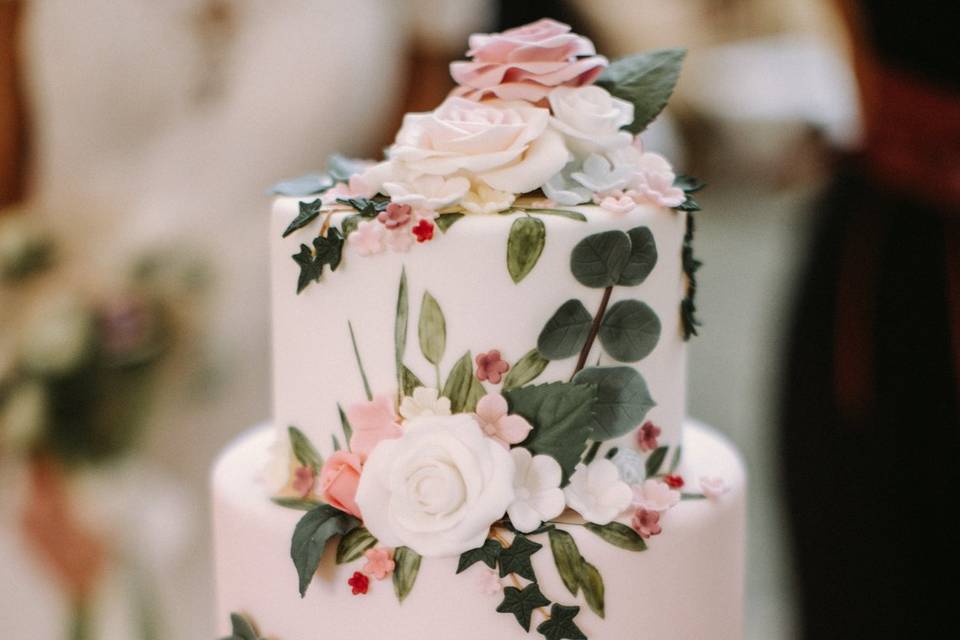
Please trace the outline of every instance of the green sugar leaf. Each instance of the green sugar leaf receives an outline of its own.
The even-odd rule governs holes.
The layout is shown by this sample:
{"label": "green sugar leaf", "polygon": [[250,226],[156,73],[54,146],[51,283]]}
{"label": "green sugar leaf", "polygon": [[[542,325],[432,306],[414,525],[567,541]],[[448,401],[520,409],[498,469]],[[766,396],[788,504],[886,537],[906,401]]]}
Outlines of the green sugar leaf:
{"label": "green sugar leaf", "polygon": [[481,547],[466,551],[460,556],[456,573],[459,574],[478,562],[482,562],[491,569],[495,569],[503,548],[501,544],[495,539],[487,539]]}
{"label": "green sugar leaf", "polygon": [[518,218],[512,223],[507,242],[507,265],[509,274],[515,283],[522,281],[534,268],[542,253],[545,243],[546,229],[542,220],[532,217],[524,216]]}
{"label": "green sugar leaf", "polygon": [[508,613],[514,615],[517,621],[525,632],[529,632],[532,614],[537,608],[550,605],[550,601],[542,594],[537,583],[533,582],[521,590],[510,585],[504,589],[504,598],[495,611],[502,613]]}
{"label": "green sugar leaf", "polygon": [[529,351],[509,370],[504,379],[503,386],[504,391],[520,387],[527,384],[538,377],[550,362],[542,356],[536,348]]}
{"label": "green sugar leaf", "polygon": [[412,590],[419,572],[421,561],[421,556],[407,547],[398,547],[394,553],[395,568],[393,576],[393,583],[395,592],[399,601],[402,603]]}
{"label": "green sugar leaf", "polygon": [[668,469],[668,473],[674,474],[679,466],[681,462],[682,456],[682,445],[677,445],[674,450]]}
{"label": "green sugar leaf", "polygon": [[605,525],[599,525],[591,523],[586,523],[585,528],[598,536],[610,544],[623,549],[636,552],[645,551],[647,547],[646,543],[640,535],[630,527],[622,523],[614,521]]}
{"label": "green sugar leaf", "polygon": [[587,217],[583,214],[578,212],[561,209],[549,208],[527,207],[515,207],[532,215],[549,215],[561,217],[582,222],[587,222]]}
{"label": "green sugar leaf", "polygon": [[400,279],[396,306],[394,334],[396,371],[399,389],[405,389],[404,373],[406,368],[403,362],[407,338],[409,308],[406,273],[402,268]]}
{"label": "green sugar leaf", "polygon": [[676,85],[686,52],[684,49],[659,49],[626,57],[611,63],[596,80],[596,84],[606,89],[616,97],[626,100],[634,105],[634,121],[625,128],[635,134],[642,132],[665,107]]}
{"label": "green sugar leaf", "polygon": [[311,202],[299,202],[299,213],[283,232],[282,237],[286,237],[292,233],[302,228],[317,218],[322,207],[322,203],[319,198]]}
{"label": "green sugar leaf", "polygon": [[658,317],[652,308],[644,302],[632,299],[628,299],[617,302],[608,309],[599,328],[598,337],[605,351],[612,357],[621,362],[635,362],[644,358],[652,352],[660,337],[661,325]]}
{"label": "green sugar leaf", "polygon": [[299,267],[300,271],[297,284],[297,294],[300,294],[310,283],[319,281],[323,270],[323,264],[316,261],[310,248],[304,244],[300,244],[300,251],[296,254],[292,255],[292,258]]}
{"label": "green sugar leaf", "polygon": [[340,230],[334,227],[328,230],[326,236],[319,236],[313,240],[315,260],[322,265],[329,265],[331,270],[335,272],[341,261],[344,239]]}
{"label": "green sugar leaf", "polygon": [[654,236],[648,227],[636,227],[629,230],[627,234],[631,242],[631,248],[628,261],[619,278],[618,284],[624,286],[633,286],[638,285],[645,281],[657,263],[658,255]]}
{"label": "green sugar leaf", "polygon": [[352,530],[340,538],[336,552],[336,564],[342,564],[348,563],[360,558],[368,550],[376,546],[378,540],[364,527],[360,526]]}
{"label": "green sugar leaf", "polygon": [[323,466],[323,458],[304,433],[294,426],[288,426],[288,434],[294,456],[300,464],[311,469],[318,475]]}
{"label": "green sugar leaf", "polygon": [[232,613],[230,617],[232,629],[232,635],[222,640],[263,640],[260,635],[254,623],[244,615],[237,613]]}
{"label": "green sugar leaf", "polygon": [[582,558],[574,539],[568,532],[554,528],[548,532],[550,546],[558,572],[564,584],[573,597],[578,594],[580,585],[580,569]]}
{"label": "green sugar leaf", "polygon": [[605,288],[617,284],[630,260],[631,244],[629,236],[623,231],[612,230],[588,236],[577,243],[571,254],[571,271],[579,283],[592,288]]}
{"label": "green sugar leaf", "polygon": [[574,383],[596,385],[596,401],[593,405],[593,429],[590,437],[595,440],[608,440],[625,435],[641,424],[647,413],[655,404],[641,375],[631,367],[621,366],[617,367],[592,367],[581,370],[573,379]]}
{"label": "green sugar leaf", "polygon": [[442,395],[450,399],[452,413],[459,413],[472,412],[480,398],[485,394],[485,390],[473,374],[473,362],[470,352],[467,352],[457,361],[450,373],[443,388]]}
{"label": "green sugar leaf", "polygon": [[292,538],[290,554],[299,576],[299,590],[301,597],[305,596],[306,591],[316,572],[328,542],[337,535],[343,535],[360,525],[360,521],[348,514],[327,504],[323,504],[304,515],[296,525]]}
{"label": "green sugar leaf", "polygon": [[353,433],[352,425],[351,425],[347,416],[339,403],[337,405],[338,413],[342,429],[345,443],[349,449]]}
{"label": "green sugar leaf", "polygon": [[439,365],[444,353],[446,344],[446,327],[444,315],[437,301],[429,292],[425,292],[422,300],[418,328],[418,334],[421,351],[429,363]]}
{"label": "green sugar leaf", "polygon": [[650,478],[658,475],[665,459],[667,453],[668,447],[662,446],[655,449],[649,456],[646,461],[645,466],[646,477]]}
{"label": "green sugar leaf", "polygon": [[442,232],[446,233],[453,225],[464,217],[463,213],[453,212],[455,213],[448,213],[439,215],[434,221],[436,225]]}
{"label": "green sugar leaf", "polygon": [[601,618],[605,618],[605,589],[602,577],[596,567],[585,560],[581,559],[580,571],[580,581],[586,602],[592,611]]}
{"label": "green sugar leaf", "polygon": [[565,606],[554,602],[550,611],[550,618],[541,623],[536,629],[547,640],[589,640],[573,621],[581,609],[576,606]]}
{"label": "green sugar leaf", "polygon": [[277,195],[297,197],[302,197],[321,194],[333,186],[333,182],[329,175],[313,173],[281,181],[276,184],[270,189],[270,193]]}
{"label": "green sugar leaf", "polygon": [[557,360],[567,358],[579,353],[589,336],[593,317],[580,300],[572,299],[562,304],[547,322],[538,337],[537,349],[541,355],[550,360]]}
{"label": "green sugar leaf", "polygon": [[701,190],[706,187],[706,183],[695,177],[682,174],[676,174],[673,187],[674,186],[681,189],[686,193],[694,193]]}
{"label": "green sugar leaf", "polygon": [[271,498],[271,502],[279,506],[293,510],[306,511],[311,511],[321,504],[319,501],[301,498],[275,496]]}
{"label": "green sugar leaf", "polygon": [[501,551],[499,560],[501,577],[505,577],[510,574],[514,574],[536,583],[536,578],[531,561],[531,556],[542,548],[541,544],[532,541],[524,535],[517,533],[509,546]]}
{"label": "green sugar leaf", "polygon": [[337,199],[338,204],[346,205],[357,211],[358,215],[364,218],[375,218],[381,211],[385,210],[389,203],[389,200],[381,199],[355,198]]}
{"label": "green sugar leaf", "polygon": [[363,172],[368,165],[364,160],[348,157],[337,153],[328,156],[326,163],[326,169],[328,174],[333,181],[340,182],[348,182],[353,175]]}
{"label": "green sugar leaf", "polygon": [[414,389],[426,386],[406,365],[402,364],[401,365],[400,385],[402,390],[402,395],[407,396],[412,396]]}

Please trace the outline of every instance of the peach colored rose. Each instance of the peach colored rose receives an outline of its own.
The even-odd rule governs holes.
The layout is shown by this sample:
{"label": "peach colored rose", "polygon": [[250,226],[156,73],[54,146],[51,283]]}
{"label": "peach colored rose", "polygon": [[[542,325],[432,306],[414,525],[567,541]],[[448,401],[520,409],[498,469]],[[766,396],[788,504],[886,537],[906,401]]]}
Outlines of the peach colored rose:
{"label": "peach colored rose", "polygon": [[550,19],[543,19],[524,26],[493,34],[473,34],[470,38],[468,56],[471,60],[451,63],[451,75],[460,86],[454,93],[477,101],[492,96],[510,100],[524,100],[536,102],[546,97],[551,88],[562,85],[579,86],[592,83],[608,63],[605,57],[595,55],[594,44],[587,38],[570,32],[570,26]]}
{"label": "peach colored rose", "polygon": [[372,401],[365,401],[352,404],[347,411],[347,416],[353,431],[350,441],[350,449],[364,460],[379,442],[385,439],[401,437],[402,432],[398,422],[391,396],[384,394],[376,396]]}
{"label": "peach colored rose", "polygon": [[337,451],[326,461],[321,471],[319,479],[320,495],[327,503],[336,508],[360,518],[361,512],[356,501],[356,494],[360,479],[362,464],[360,456],[354,453],[346,451]]}
{"label": "peach colored rose", "polygon": [[383,580],[393,573],[396,565],[391,550],[382,546],[367,550],[364,555],[367,561],[363,568],[363,572],[379,580]]}

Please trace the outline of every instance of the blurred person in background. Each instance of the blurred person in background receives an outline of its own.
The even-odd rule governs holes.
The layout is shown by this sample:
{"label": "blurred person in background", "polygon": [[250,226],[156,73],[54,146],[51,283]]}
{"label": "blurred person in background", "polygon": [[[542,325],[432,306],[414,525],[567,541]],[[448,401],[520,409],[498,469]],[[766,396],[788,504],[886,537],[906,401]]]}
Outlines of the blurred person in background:
{"label": "blurred person in background", "polygon": [[960,416],[960,51],[953,21],[945,18],[943,2],[896,3],[883,0],[842,0],[841,9],[850,30],[864,118],[863,150],[842,160],[820,207],[814,240],[796,302],[782,402],[782,449],[800,592],[802,637],[813,639],[942,637],[955,617],[955,593],[949,587],[957,573],[955,491],[960,479]]}

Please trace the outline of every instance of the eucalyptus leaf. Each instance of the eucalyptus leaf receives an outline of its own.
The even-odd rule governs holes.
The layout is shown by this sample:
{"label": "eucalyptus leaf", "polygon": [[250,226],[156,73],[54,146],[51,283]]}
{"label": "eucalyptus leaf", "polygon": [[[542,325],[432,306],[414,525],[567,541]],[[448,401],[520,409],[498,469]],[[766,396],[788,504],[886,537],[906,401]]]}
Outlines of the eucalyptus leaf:
{"label": "eucalyptus leaf", "polygon": [[545,244],[546,230],[543,220],[533,217],[523,216],[518,218],[512,223],[507,242],[507,265],[509,273],[515,284],[521,282],[534,268],[542,253]]}
{"label": "eucalyptus leaf", "polygon": [[645,303],[634,299],[625,299],[617,302],[608,309],[599,328],[598,337],[605,351],[612,357],[621,362],[635,362],[644,358],[652,352],[660,337],[661,325],[658,317],[652,308]]}
{"label": "eucalyptus leaf", "polygon": [[301,197],[323,193],[333,185],[332,179],[327,174],[319,174],[313,173],[281,181],[276,184],[270,189],[270,193],[277,195],[297,197]]}
{"label": "eucalyptus leaf", "polygon": [[592,523],[586,523],[585,528],[610,544],[623,549],[636,552],[645,551],[647,547],[646,543],[640,535],[630,527],[622,523],[614,521],[604,525],[599,525]]}
{"label": "eucalyptus leaf", "polygon": [[424,356],[431,364],[438,365],[444,354],[446,343],[446,329],[445,318],[439,305],[435,299],[429,292],[425,292],[422,299],[418,327],[418,335],[421,350]]}
{"label": "eucalyptus leaf", "polygon": [[547,359],[542,356],[538,350],[535,348],[527,352],[507,373],[503,381],[503,389],[504,391],[523,386],[537,378],[544,370],[549,363]]}
{"label": "eucalyptus leaf", "polygon": [[706,183],[695,177],[682,174],[676,174],[673,187],[674,186],[681,189],[686,193],[694,193],[701,190],[706,187]]}
{"label": "eucalyptus leaf", "polygon": [[593,405],[593,429],[590,437],[595,440],[608,440],[625,435],[642,423],[647,413],[655,404],[641,375],[633,367],[620,366],[616,367],[592,367],[581,370],[573,379],[574,383],[596,385],[597,400]]}
{"label": "eucalyptus leaf", "polygon": [[366,528],[361,526],[356,528],[349,532],[340,539],[336,552],[336,564],[343,564],[351,562],[358,559],[368,550],[376,546],[378,541]]}
{"label": "eucalyptus leaf", "polygon": [[283,232],[282,237],[286,237],[292,233],[304,227],[318,217],[323,204],[319,198],[311,202],[300,201],[299,206],[299,211],[297,216],[289,224]]}
{"label": "eucalyptus leaf", "polygon": [[327,157],[326,166],[327,172],[332,180],[338,182],[348,182],[351,176],[363,172],[367,167],[367,163],[363,160],[348,157],[341,154],[333,154]]}
{"label": "eucalyptus leaf", "polygon": [[581,558],[579,573],[579,578],[586,602],[592,611],[601,618],[605,618],[605,589],[603,580],[601,575],[594,565]]}
{"label": "eucalyptus leaf", "polygon": [[562,304],[546,323],[538,338],[537,349],[541,355],[550,360],[557,360],[567,358],[579,353],[589,336],[593,317],[580,300],[572,299]]}
{"label": "eucalyptus leaf", "polygon": [[653,451],[648,457],[645,464],[646,477],[650,478],[658,475],[665,459],[668,449],[666,446],[660,446]]}
{"label": "eucalyptus leaf", "polygon": [[625,128],[635,134],[642,132],[665,107],[676,85],[686,51],[682,49],[658,49],[622,58],[611,63],[596,80],[596,84],[607,90],[616,97],[626,100],[634,105],[634,121]]}
{"label": "eucalyptus leaf", "polygon": [[558,529],[553,529],[548,532],[549,541],[555,564],[562,581],[572,596],[578,595],[580,584],[580,565],[583,560],[575,541],[569,532]]}
{"label": "eucalyptus leaf", "polygon": [[466,413],[474,410],[479,399],[485,395],[485,390],[473,374],[473,362],[470,352],[466,352],[456,363],[451,371],[443,388],[442,395],[450,399],[452,413]]}
{"label": "eucalyptus leaf", "polygon": [[288,426],[288,435],[294,456],[300,464],[311,469],[318,475],[323,466],[323,458],[304,433],[294,426]]}
{"label": "eucalyptus leaf", "polygon": [[395,569],[393,575],[393,583],[395,592],[397,597],[400,602],[404,601],[411,591],[415,583],[420,568],[421,560],[421,556],[411,549],[407,547],[398,547],[394,553]]}
{"label": "eucalyptus leaf", "polygon": [[626,231],[631,243],[630,257],[618,281],[619,286],[633,286],[638,285],[645,281],[657,263],[658,256],[655,239],[649,227],[641,226]]}
{"label": "eucalyptus leaf", "polygon": [[316,572],[328,542],[335,536],[345,534],[360,525],[360,521],[348,514],[327,504],[323,504],[305,514],[296,525],[291,542],[291,557],[299,575],[299,591],[302,598]]}
{"label": "eucalyptus leaf", "polygon": [[571,254],[571,271],[579,283],[592,288],[605,288],[617,284],[630,259],[631,244],[629,236],[624,231],[613,230],[589,235],[576,244]]}

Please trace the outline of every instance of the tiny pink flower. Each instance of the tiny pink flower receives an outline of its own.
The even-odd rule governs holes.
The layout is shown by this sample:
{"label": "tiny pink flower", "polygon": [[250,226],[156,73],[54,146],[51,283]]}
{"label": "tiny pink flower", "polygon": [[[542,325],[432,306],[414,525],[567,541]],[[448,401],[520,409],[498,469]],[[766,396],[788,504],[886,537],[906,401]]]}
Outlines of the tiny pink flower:
{"label": "tiny pink flower", "polygon": [[635,209],[638,205],[637,199],[635,198],[636,192],[632,190],[625,191],[619,190],[614,190],[601,197],[600,195],[594,197],[594,202],[606,210],[619,215],[627,214]]}
{"label": "tiny pink flower", "polygon": [[486,567],[483,567],[478,578],[478,583],[481,593],[488,596],[495,596],[501,594],[503,587],[497,572]]}
{"label": "tiny pink flower", "polygon": [[349,445],[352,451],[364,459],[369,455],[381,440],[401,437],[402,433],[401,427],[398,423],[392,396],[385,394],[380,394],[370,401],[363,401],[350,405],[347,410],[347,418],[353,430]]}
{"label": "tiny pink flower", "polygon": [[362,256],[369,256],[377,254],[384,250],[384,236],[386,232],[385,228],[381,225],[374,221],[361,221],[354,232],[349,235],[348,244]]}
{"label": "tiny pink flower", "polygon": [[305,466],[298,466],[295,470],[293,476],[293,480],[291,485],[293,489],[300,497],[305,498],[311,494],[316,480],[316,475],[312,468]]}
{"label": "tiny pink flower", "polygon": [[661,433],[661,429],[655,425],[650,421],[646,421],[641,427],[637,434],[637,442],[641,451],[645,452],[652,451],[658,447],[658,438]]}
{"label": "tiny pink flower", "polygon": [[481,381],[489,380],[493,384],[499,384],[501,380],[502,374],[506,373],[510,368],[509,363],[502,359],[499,350],[492,350],[488,352],[479,354],[474,358],[477,365],[476,377]]}
{"label": "tiny pink flower", "polygon": [[366,551],[365,554],[367,561],[363,568],[364,573],[373,577],[378,580],[383,580],[393,573],[395,566],[395,562],[393,558],[393,554],[390,549],[382,547],[376,547]]}
{"label": "tiny pink flower", "polygon": [[415,238],[408,228],[404,227],[395,228],[387,230],[384,237],[384,243],[391,251],[402,253],[408,252],[415,242]]}
{"label": "tiny pink flower", "polygon": [[664,482],[652,478],[644,481],[644,484],[633,486],[633,506],[651,511],[664,512],[679,503],[681,496],[679,491],[672,489]]}
{"label": "tiny pink flower", "polygon": [[377,219],[382,224],[388,229],[395,229],[407,225],[412,218],[412,209],[410,205],[391,202],[386,209],[378,214]]}
{"label": "tiny pink flower", "polygon": [[700,478],[700,485],[704,495],[711,499],[716,499],[723,495],[729,491],[729,487],[723,479],[719,477],[709,477],[705,476]]}
{"label": "tiny pink flower", "polygon": [[660,517],[660,512],[640,508],[635,513],[631,523],[634,530],[642,537],[646,539],[661,533],[662,529],[659,523]]}
{"label": "tiny pink flower", "polygon": [[489,394],[484,396],[478,401],[475,414],[478,422],[485,434],[497,441],[506,448],[511,444],[517,444],[525,440],[532,427],[522,416],[514,415],[508,415],[508,405],[506,400],[501,394]]}

